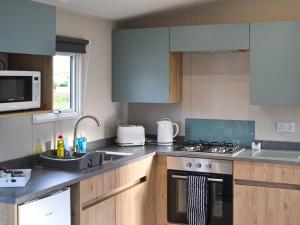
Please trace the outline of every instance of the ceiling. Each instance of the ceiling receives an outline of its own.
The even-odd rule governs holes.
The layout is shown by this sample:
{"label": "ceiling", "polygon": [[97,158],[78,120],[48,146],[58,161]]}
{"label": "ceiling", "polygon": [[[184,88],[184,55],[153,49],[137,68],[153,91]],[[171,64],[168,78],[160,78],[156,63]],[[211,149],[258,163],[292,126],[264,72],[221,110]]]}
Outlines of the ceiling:
{"label": "ceiling", "polygon": [[182,7],[186,7],[190,5],[202,4],[215,1],[217,0],[32,0],[34,1],[44,3],[51,5],[56,6],[63,9],[85,14],[93,16],[115,20],[119,20],[131,18],[140,16],[160,11],[175,9]]}

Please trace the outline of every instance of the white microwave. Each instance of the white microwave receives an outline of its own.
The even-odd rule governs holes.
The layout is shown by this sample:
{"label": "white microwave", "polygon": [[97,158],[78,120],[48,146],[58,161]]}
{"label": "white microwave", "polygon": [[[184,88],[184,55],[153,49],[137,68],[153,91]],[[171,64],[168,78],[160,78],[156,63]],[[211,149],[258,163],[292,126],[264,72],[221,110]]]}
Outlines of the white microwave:
{"label": "white microwave", "polygon": [[37,108],[40,108],[41,104],[41,73],[37,71],[0,71],[0,112],[12,111],[25,110]]}

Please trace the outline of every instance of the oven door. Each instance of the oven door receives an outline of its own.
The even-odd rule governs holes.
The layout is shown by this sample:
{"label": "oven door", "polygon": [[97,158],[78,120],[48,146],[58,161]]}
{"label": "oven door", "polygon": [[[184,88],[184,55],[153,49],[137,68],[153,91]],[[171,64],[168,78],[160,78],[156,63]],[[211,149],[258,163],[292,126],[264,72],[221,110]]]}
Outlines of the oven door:
{"label": "oven door", "polygon": [[172,223],[176,223],[187,224],[187,176],[192,175],[196,176],[199,175],[208,177],[209,185],[208,184],[209,202],[208,209],[209,225],[232,225],[233,221],[232,194],[233,188],[232,179],[232,175],[210,174],[203,173],[191,172],[168,170],[168,221]]}
{"label": "oven door", "polygon": [[24,102],[28,102],[32,101],[32,86],[33,88],[32,76],[0,76],[0,103],[7,103]]}

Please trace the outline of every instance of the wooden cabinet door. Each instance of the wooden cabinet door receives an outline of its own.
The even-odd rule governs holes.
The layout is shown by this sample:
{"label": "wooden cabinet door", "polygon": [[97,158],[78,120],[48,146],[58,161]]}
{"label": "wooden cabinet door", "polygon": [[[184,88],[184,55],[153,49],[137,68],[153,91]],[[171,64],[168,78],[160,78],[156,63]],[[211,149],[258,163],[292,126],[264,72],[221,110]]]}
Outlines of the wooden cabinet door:
{"label": "wooden cabinet door", "polygon": [[0,25],[1,29],[0,42],[0,52],[33,54],[40,55],[55,55],[56,33],[56,11],[55,7],[34,2],[27,0],[1,0],[0,5]]}
{"label": "wooden cabinet door", "polygon": [[82,224],[85,225],[115,225],[115,197],[112,197],[87,209],[85,209],[82,213]]}
{"label": "wooden cabinet door", "polygon": [[255,23],[250,25],[250,44],[251,48],[250,53],[251,54],[250,58],[251,100],[251,104],[255,105],[276,106],[300,106],[300,91],[299,87],[300,79],[300,41],[300,22],[270,22],[268,23]]}
{"label": "wooden cabinet door", "polygon": [[120,102],[131,102],[154,103],[167,103],[170,101],[169,94],[169,28],[147,28],[143,29],[126,29],[114,31],[112,35],[113,49],[113,66],[112,70],[113,74],[113,101]]}
{"label": "wooden cabinet door", "polygon": [[188,26],[170,27],[170,52],[182,52],[205,51],[217,51],[249,49],[249,24],[227,24],[223,25],[208,25],[192,26]]}
{"label": "wooden cabinet door", "polygon": [[300,190],[284,189],[263,187],[240,185],[234,185],[234,225],[300,225]]}
{"label": "wooden cabinet door", "polygon": [[148,200],[147,202],[146,182],[145,182],[134,187],[116,196],[116,225],[147,225],[151,222],[146,214],[147,212],[147,208]]}

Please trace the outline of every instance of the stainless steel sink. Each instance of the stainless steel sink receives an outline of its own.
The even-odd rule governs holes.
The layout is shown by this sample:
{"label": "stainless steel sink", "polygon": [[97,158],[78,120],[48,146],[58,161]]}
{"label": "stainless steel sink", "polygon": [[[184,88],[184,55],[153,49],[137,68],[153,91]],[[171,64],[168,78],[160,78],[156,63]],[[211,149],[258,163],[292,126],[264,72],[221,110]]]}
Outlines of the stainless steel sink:
{"label": "stainless steel sink", "polygon": [[252,157],[257,158],[266,158],[271,159],[273,158],[278,159],[295,160],[299,159],[300,161],[300,152],[298,151],[292,151],[274,150],[258,150],[251,154]]}
{"label": "stainless steel sink", "polygon": [[133,155],[133,153],[117,152],[111,152],[107,151],[105,152],[101,152],[103,153],[102,157],[103,155],[103,164],[105,164],[113,162]]}
{"label": "stainless steel sink", "polygon": [[95,151],[91,151],[85,154],[78,153],[74,153],[72,158],[62,159],[57,159],[56,156],[56,151],[52,150],[51,151],[47,151],[41,154],[39,158],[39,162],[42,166],[51,168],[62,169],[69,169],[78,170],[96,167],[111,163],[119,160],[125,158],[129,157],[133,155],[133,153],[118,152],[102,151],[97,150]]}

